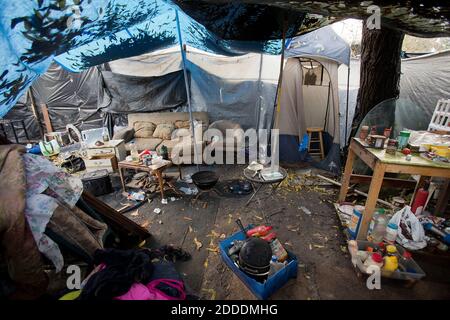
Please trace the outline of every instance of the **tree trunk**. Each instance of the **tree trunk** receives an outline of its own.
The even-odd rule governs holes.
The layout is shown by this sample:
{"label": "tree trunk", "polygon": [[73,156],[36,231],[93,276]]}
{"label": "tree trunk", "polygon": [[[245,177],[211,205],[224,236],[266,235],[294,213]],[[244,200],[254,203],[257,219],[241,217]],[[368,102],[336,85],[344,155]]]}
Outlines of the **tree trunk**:
{"label": "tree trunk", "polygon": [[387,99],[398,97],[399,93],[399,87],[401,60],[401,51],[404,33],[383,26],[379,29],[368,30],[364,25],[362,35],[361,52],[360,85],[357,101],[357,106],[352,128],[352,132],[351,136],[354,136],[360,123],[367,113],[377,104]]}

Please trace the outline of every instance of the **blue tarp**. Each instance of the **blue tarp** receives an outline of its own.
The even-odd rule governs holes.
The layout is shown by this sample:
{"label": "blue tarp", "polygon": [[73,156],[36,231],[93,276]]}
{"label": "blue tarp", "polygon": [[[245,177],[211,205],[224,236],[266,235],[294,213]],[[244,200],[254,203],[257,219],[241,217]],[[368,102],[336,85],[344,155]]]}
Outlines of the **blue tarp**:
{"label": "blue tarp", "polygon": [[[0,63],[0,118],[4,116],[37,77],[46,71],[53,59],[69,70],[78,72],[98,64],[120,58],[132,56],[172,46],[177,43],[175,11],[179,8],[169,0],[50,0],[26,0],[20,1],[0,0],[0,52],[3,59]],[[186,44],[205,51],[229,56],[243,54],[247,52],[262,52],[272,54],[279,53],[281,45],[279,40],[244,41],[222,40],[185,14],[180,11],[180,21],[183,40]]]}
{"label": "blue tarp", "polygon": [[291,40],[286,50],[285,55],[287,58],[292,57],[306,56],[311,57],[318,57],[330,59],[342,64],[349,65],[350,61],[350,46],[340,36],[336,34],[331,26],[328,26],[321,28],[307,34],[296,37]]}

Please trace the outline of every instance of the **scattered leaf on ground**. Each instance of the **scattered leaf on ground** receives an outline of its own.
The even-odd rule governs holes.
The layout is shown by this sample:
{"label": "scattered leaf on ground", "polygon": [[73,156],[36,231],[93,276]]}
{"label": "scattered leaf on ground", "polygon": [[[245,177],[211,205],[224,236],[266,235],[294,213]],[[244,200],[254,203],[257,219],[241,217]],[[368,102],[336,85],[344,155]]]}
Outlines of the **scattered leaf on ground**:
{"label": "scattered leaf on ground", "polygon": [[192,233],[193,231],[193,229],[189,224],[188,229],[189,233]]}
{"label": "scattered leaf on ground", "polygon": [[141,227],[145,228],[149,226],[150,225],[150,221],[148,220],[144,221],[141,225]]}
{"label": "scattered leaf on ground", "polygon": [[131,213],[131,216],[138,216],[139,214],[139,210],[134,211],[136,212]]}
{"label": "scattered leaf on ground", "polygon": [[196,237],[195,237],[193,241],[194,241],[194,243],[196,246],[197,251],[201,250],[199,249],[204,245],[199,241],[198,241]]}
{"label": "scattered leaf on ground", "polygon": [[183,219],[190,221],[192,221],[192,218],[184,216]]}
{"label": "scattered leaf on ground", "polygon": [[216,298],[216,291],[213,289],[208,289],[202,288],[202,291],[210,294],[210,300],[215,300]]}

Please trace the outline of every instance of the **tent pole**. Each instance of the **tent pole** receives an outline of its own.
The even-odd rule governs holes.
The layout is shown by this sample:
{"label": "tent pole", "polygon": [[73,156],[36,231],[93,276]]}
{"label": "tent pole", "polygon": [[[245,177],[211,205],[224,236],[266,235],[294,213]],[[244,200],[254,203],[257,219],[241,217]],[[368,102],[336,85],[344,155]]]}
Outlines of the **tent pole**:
{"label": "tent pole", "polygon": [[271,127],[269,129],[269,139],[268,143],[271,147],[271,129],[273,129],[274,125],[275,125],[278,111],[279,101],[279,97],[281,92],[281,88],[283,73],[284,65],[285,49],[286,39],[287,19],[285,15],[284,17],[283,23],[282,38],[282,43],[280,67],[279,77],[277,87],[274,104],[274,111],[273,111]]}
{"label": "tent pole", "polygon": [[191,127],[193,143],[194,143],[194,162],[196,163],[198,172],[200,170],[199,165],[196,160],[197,160],[197,147],[195,134],[194,121],[192,113],[192,110],[190,97],[190,93],[186,68],[186,53],[185,48],[182,41],[181,31],[179,19],[178,10],[175,10],[176,16],[176,21],[178,37],[181,52],[183,69],[185,83],[187,98],[188,108]]}
{"label": "tent pole", "polygon": [[347,144],[348,123],[348,115],[349,97],[349,87],[350,69],[350,63],[349,61],[348,71],[347,84],[347,88],[346,105],[346,109],[345,126],[345,135],[344,146],[348,145]]}

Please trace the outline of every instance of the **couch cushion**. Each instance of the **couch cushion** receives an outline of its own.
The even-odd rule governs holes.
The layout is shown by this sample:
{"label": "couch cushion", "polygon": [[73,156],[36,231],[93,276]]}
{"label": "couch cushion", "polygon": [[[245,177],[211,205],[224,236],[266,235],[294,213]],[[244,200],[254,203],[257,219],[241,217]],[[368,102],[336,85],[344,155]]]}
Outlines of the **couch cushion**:
{"label": "couch cushion", "polygon": [[134,123],[134,128],[135,134],[133,135],[137,138],[152,138],[155,130],[156,126],[154,123],[150,122],[139,121]]}
{"label": "couch cushion", "polygon": [[174,124],[172,123],[163,123],[157,125],[153,135],[154,138],[158,138],[162,139],[167,140],[171,139],[171,135],[175,128]]}
{"label": "couch cushion", "polygon": [[125,144],[125,146],[126,150],[130,151],[131,149],[130,145],[133,141],[135,143],[139,152],[140,152],[146,149],[151,150],[156,150],[157,146],[162,142],[162,139],[156,138],[136,138],[131,141],[130,142]]}
{"label": "couch cushion", "polygon": [[172,140],[175,139],[186,136],[190,136],[191,135],[191,131],[189,130],[189,126],[188,128],[182,128],[176,129],[172,132],[171,137]]}
{"label": "couch cushion", "polygon": [[175,124],[174,122],[176,128],[180,129],[181,128],[189,128],[190,126],[190,121],[188,120],[177,120],[176,122],[175,120]]}

